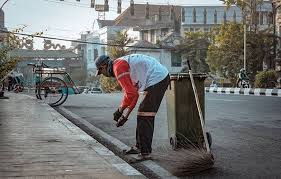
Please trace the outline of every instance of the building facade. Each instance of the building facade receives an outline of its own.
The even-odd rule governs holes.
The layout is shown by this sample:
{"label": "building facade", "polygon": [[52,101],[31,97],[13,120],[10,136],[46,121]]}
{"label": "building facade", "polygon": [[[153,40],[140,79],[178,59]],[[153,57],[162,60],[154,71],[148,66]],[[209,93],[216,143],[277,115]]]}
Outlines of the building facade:
{"label": "building facade", "polygon": [[87,69],[87,77],[92,76],[94,75],[96,71],[96,67],[94,61],[101,53],[101,46],[99,45],[100,41],[98,34],[95,32],[93,32],[89,34],[88,35],[86,38],[87,43],[88,42],[86,45],[86,51]]}
{"label": "building facade", "polygon": [[[243,15],[241,9],[236,6],[227,7],[223,5],[221,6],[188,6],[182,7],[181,31],[182,35],[184,35],[184,32],[195,32],[199,31],[204,32],[209,32],[213,27],[229,22],[233,22],[242,23],[243,19]],[[264,1],[263,4],[258,5],[257,7],[255,20],[258,27],[263,29],[269,27],[272,23],[272,4],[268,1]],[[247,24],[253,24],[253,20],[247,19]]]}

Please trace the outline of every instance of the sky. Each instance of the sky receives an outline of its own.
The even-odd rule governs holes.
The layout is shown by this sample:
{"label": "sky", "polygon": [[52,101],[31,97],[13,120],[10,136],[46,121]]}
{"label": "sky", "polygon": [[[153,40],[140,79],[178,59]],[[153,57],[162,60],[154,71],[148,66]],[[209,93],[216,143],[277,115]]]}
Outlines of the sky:
{"label": "sky", "polygon": [[[91,31],[98,27],[92,27],[99,14],[92,8],[90,8],[90,0],[81,0],[78,2],[75,0],[66,0],[62,1],[58,0],[10,0],[4,5],[3,10],[5,14],[5,25],[8,30],[11,30],[25,26],[23,33],[32,34],[38,32],[43,32],[45,37],[46,36],[70,39],[78,39],[81,33],[85,33],[87,31]],[[134,4],[145,4],[147,1],[149,4],[174,5],[218,5],[223,4],[218,0],[190,0],[186,1],[180,0],[134,0]],[[117,0],[109,0],[109,12],[106,12],[105,19],[112,20],[118,16],[117,11]],[[35,49],[43,49],[43,44],[40,39],[35,39]],[[122,11],[124,11],[129,5],[130,0],[122,0]],[[70,46],[70,42],[60,41],[52,41],[64,45],[68,48]],[[103,4],[105,0],[95,0],[96,4]],[[0,0],[1,6],[6,0]]]}

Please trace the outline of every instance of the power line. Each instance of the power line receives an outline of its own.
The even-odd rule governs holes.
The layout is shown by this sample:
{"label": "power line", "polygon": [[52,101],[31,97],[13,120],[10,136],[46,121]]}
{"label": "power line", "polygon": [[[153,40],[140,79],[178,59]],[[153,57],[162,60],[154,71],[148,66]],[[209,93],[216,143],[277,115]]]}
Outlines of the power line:
{"label": "power line", "polygon": [[[72,42],[76,43],[87,44],[100,45],[104,46],[108,46],[119,47],[120,45],[115,44],[101,43],[93,42],[78,40],[74,40],[62,38],[52,37],[46,36],[42,36],[29,34],[23,33],[13,32],[2,30],[0,30],[0,32],[5,33],[9,33],[17,35],[27,36],[30,37],[34,37],[44,39],[56,40]],[[171,50],[175,48],[171,47],[145,47],[139,46],[128,45],[124,46],[124,47],[140,49],[162,49]],[[208,50],[205,48],[196,48],[196,50]],[[193,50],[195,49],[191,49],[189,50]]]}
{"label": "power line", "polygon": [[[74,40],[62,38],[53,37],[43,36],[34,35],[30,34],[22,33],[13,32],[2,30],[0,30],[0,32],[5,33],[9,33],[19,35],[31,37],[41,38],[43,39],[58,40],[72,42],[76,43],[89,44],[98,45],[109,46],[113,46],[117,47],[121,45],[114,44],[100,43],[95,42],[91,42],[79,40]],[[153,47],[142,47],[129,45],[127,45],[123,47],[127,47],[136,48],[145,49],[172,49],[170,48]]]}

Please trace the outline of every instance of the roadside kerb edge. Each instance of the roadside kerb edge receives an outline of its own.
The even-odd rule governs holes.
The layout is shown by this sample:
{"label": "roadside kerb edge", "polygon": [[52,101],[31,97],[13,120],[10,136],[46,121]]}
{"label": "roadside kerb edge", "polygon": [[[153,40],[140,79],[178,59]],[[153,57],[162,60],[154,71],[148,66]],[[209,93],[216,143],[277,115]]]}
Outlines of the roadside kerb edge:
{"label": "roadside kerb edge", "polygon": [[[130,147],[128,146],[119,140],[111,136],[100,129],[96,127],[90,123],[86,120],[73,113],[65,108],[61,106],[57,108],[57,109],[68,115],[76,120],[84,126],[85,126],[94,133],[95,137],[105,140],[111,144],[116,150],[120,152],[126,149]],[[177,177],[173,175],[168,171],[162,167],[158,165],[158,164],[151,160],[147,160],[147,161],[140,162],[137,164],[140,164],[147,169],[151,171],[158,176],[162,178],[171,178],[176,179]]]}

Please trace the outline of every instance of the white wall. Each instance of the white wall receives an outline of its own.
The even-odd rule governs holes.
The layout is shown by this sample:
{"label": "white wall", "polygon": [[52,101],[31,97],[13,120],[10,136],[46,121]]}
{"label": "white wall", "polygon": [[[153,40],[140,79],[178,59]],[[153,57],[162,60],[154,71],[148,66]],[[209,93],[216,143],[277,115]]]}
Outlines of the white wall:
{"label": "white wall", "polygon": [[[135,41],[139,41],[141,37],[140,36],[140,32],[138,31],[134,31],[133,28],[126,29],[127,31],[128,37],[129,37],[134,41],[133,44]],[[123,31],[125,31],[124,29]]]}
{"label": "white wall", "polygon": [[[86,52],[87,64],[87,70],[88,74],[91,73],[95,72],[96,71],[96,67],[94,61],[95,60],[94,53],[94,49],[98,49],[97,50],[99,56],[101,53],[101,46],[97,44],[87,44]],[[86,39],[86,41],[95,43],[99,43],[100,42],[99,37],[96,32],[92,32],[94,33],[89,34]]]}

